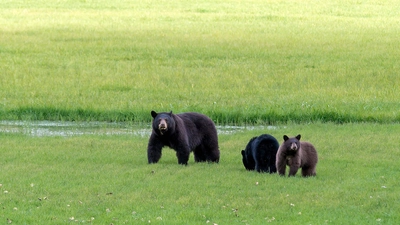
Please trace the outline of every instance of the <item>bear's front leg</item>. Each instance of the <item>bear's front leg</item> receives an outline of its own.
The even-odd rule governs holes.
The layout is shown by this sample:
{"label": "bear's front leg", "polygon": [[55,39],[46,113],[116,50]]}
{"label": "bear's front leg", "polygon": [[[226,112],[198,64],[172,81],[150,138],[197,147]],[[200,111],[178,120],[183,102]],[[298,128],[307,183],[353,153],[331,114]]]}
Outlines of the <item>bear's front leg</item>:
{"label": "bear's front leg", "polygon": [[149,140],[147,152],[148,158],[148,162],[149,164],[158,162],[162,155],[162,148],[165,146],[155,137],[156,136],[152,134]]}
{"label": "bear's front leg", "polygon": [[179,144],[175,149],[177,158],[178,158],[178,164],[187,165],[189,158],[190,153],[190,149],[188,145],[183,144]]}
{"label": "bear's front leg", "polygon": [[296,157],[291,158],[288,160],[288,164],[290,168],[289,175],[287,176],[295,176],[297,172],[300,167],[300,157],[296,156]]}
{"label": "bear's front leg", "polygon": [[286,164],[287,166],[286,160],[285,158],[279,155],[280,156],[277,156],[276,164],[276,168],[279,175],[284,176],[285,176],[286,170]]}
{"label": "bear's front leg", "polygon": [[189,150],[180,150],[179,152],[178,150],[176,154],[178,159],[178,164],[187,165],[188,163],[190,152]]}
{"label": "bear's front leg", "polygon": [[291,176],[295,176],[299,168],[299,167],[295,165],[291,165],[290,167],[289,176],[288,174],[289,178]]}

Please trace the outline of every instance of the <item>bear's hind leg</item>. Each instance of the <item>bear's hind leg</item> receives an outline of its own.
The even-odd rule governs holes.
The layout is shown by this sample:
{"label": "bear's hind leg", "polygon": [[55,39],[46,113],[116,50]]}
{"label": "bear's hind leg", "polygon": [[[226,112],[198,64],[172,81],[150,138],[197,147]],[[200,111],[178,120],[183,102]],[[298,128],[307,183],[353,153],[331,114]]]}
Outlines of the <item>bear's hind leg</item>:
{"label": "bear's hind leg", "polygon": [[206,153],[204,148],[201,146],[198,147],[193,151],[194,155],[195,162],[205,162],[207,159]]}
{"label": "bear's hind leg", "polygon": [[277,169],[275,163],[271,163],[269,167],[269,172],[270,174],[278,172],[277,171]]}
{"label": "bear's hind leg", "polygon": [[206,157],[206,161],[209,162],[213,162],[218,163],[220,158],[220,153],[218,145],[218,140],[217,133],[216,130],[214,135],[210,134],[208,137],[204,137],[201,146],[203,149]]}
{"label": "bear's hind leg", "polygon": [[255,162],[255,170],[260,173],[263,172],[265,172],[261,169],[260,164],[256,159]]}
{"label": "bear's hind leg", "polygon": [[218,144],[214,144],[216,145],[212,145],[204,146],[204,150],[207,162],[213,162],[218,163],[220,158],[220,152],[218,146]]}
{"label": "bear's hind leg", "polygon": [[315,167],[306,167],[304,168],[303,166],[302,171],[302,175],[303,177],[316,176]]}
{"label": "bear's hind leg", "polygon": [[269,165],[267,160],[255,160],[256,162],[256,171],[262,173],[269,173],[270,169],[269,171]]}
{"label": "bear's hind leg", "polygon": [[210,151],[209,152],[207,155],[207,161],[209,162],[213,162],[218,163],[220,158],[220,152],[218,148],[215,149]]}

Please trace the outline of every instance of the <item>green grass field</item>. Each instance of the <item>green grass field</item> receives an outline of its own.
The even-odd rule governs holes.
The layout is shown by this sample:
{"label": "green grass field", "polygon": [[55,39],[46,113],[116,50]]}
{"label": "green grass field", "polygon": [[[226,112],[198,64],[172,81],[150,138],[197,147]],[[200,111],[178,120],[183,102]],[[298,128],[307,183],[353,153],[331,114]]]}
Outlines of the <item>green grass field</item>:
{"label": "green grass field", "polygon": [[400,54],[399,29],[398,25],[400,6],[396,1],[316,1],[312,0],[300,1],[285,0],[223,1],[51,1],[47,0],[27,1],[4,1],[0,2],[0,119],[34,120],[125,121],[150,121],[149,110],[178,112],[195,111],[205,113],[219,123],[269,123],[293,121],[302,122],[318,121],[347,122],[400,122],[397,88],[400,84],[398,77]]}
{"label": "green grass field", "polygon": [[[223,134],[219,136],[221,155],[220,164],[195,163],[192,154],[187,167],[178,165],[175,154],[172,150],[164,149],[163,156],[158,164],[147,165],[146,149],[148,137],[125,135],[92,135],[64,137],[33,137],[28,135],[0,133],[1,142],[0,149],[1,154],[0,223],[5,224],[8,217],[15,224],[236,224],[396,224],[400,221],[399,187],[398,182],[399,164],[398,137],[400,125],[364,124],[350,124],[338,125],[327,123],[317,123],[306,125],[284,125],[272,130],[260,129],[241,131],[234,134]],[[301,133],[304,139],[313,143],[319,152],[319,163],[317,167],[317,176],[313,178],[303,178],[298,175],[292,178],[246,171],[242,164],[240,151],[251,137],[266,132],[276,136],[281,143],[283,134],[294,135]]]}
{"label": "green grass field", "polygon": [[[400,192],[398,182],[399,165],[398,136],[400,132],[399,72],[400,68],[399,16],[400,8],[398,1],[322,0],[230,0],[180,1],[72,0],[2,0],[0,4],[0,121],[79,121],[95,121],[120,122],[133,131],[151,123],[150,111],[199,112],[210,116],[218,125],[235,124],[248,126],[274,124],[276,129],[263,129],[258,126],[232,134],[219,134],[221,160],[219,164],[194,163],[192,155],[187,167],[178,165],[173,150],[164,149],[162,160],[156,165],[147,165],[146,152],[148,137],[129,134],[102,134],[62,136],[33,136],[29,133],[0,131],[0,224],[244,224],[397,224],[400,219]],[[301,177],[288,178],[246,171],[242,165],[240,153],[251,137],[268,132],[281,141],[284,134],[291,136],[301,134],[303,140],[312,142],[320,153],[316,177],[305,179]]]}

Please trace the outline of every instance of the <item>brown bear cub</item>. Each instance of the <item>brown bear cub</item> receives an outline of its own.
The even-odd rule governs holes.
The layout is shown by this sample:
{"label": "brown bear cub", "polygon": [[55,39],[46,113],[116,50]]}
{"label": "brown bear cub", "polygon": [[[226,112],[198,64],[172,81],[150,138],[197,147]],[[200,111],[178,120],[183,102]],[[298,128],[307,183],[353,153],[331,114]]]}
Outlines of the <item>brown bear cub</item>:
{"label": "brown bear cub", "polygon": [[299,168],[302,168],[302,177],[315,176],[316,174],[316,166],[318,161],[318,157],[317,152],[313,145],[308,142],[300,142],[301,135],[300,134],[295,137],[290,138],[285,135],[283,136],[284,142],[280,146],[277,153],[276,160],[276,167],[279,175],[285,176],[286,170],[286,165],[290,167],[289,176],[295,176]]}

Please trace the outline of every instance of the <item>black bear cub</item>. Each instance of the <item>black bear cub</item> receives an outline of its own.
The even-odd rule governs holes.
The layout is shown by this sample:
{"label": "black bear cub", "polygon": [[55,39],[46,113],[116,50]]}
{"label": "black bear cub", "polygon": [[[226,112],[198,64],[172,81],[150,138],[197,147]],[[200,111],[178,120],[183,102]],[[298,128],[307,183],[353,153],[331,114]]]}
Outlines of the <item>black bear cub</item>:
{"label": "black bear cub", "polygon": [[316,166],[318,161],[318,157],[317,152],[315,148],[311,143],[307,142],[300,142],[301,135],[300,134],[295,137],[290,138],[285,135],[283,137],[284,141],[279,148],[277,155],[276,161],[276,165],[279,175],[285,176],[286,170],[286,166],[289,166],[289,176],[295,176],[299,168],[302,168],[302,177],[312,176],[316,176]]}
{"label": "black bear cub", "polygon": [[276,168],[276,154],[278,150],[279,146],[279,142],[272,136],[268,134],[264,134],[257,137],[254,137],[250,140],[245,149],[241,151],[242,155],[242,159],[244,167],[248,170],[255,170],[258,172],[272,173],[276,173],[277,169]]}
{"label": "black bear cub", "polygon": [[147,151],[148,159],[148,163],[157,163],[161,157],[163,147],[167,146],[175,150],[179,165],[180,164],[187,165],[190,153],[193,150],[195,162],[219,162],[220,154],[218,143],[217,131],[214,122],[205,115],[193,112],[177,114],[173,114],[172,111],[168,113],[167,112],[157,113],[155,111],[151,111],[151,116],[153,117],[152,128],[152,132],[149,141]]}

